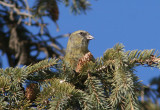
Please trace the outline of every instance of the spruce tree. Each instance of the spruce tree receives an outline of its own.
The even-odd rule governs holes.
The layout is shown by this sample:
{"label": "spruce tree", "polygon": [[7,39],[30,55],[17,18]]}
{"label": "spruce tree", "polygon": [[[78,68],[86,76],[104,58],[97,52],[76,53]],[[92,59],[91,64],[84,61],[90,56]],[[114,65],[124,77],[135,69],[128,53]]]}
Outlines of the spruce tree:
{"label": "spruce tree", "polygon": [[13,68],[0,69],[1,76],[0,81],[1,102],[0,104],[2,109],[36,109],[74,110],[107,110],[111,109],[126,110],[137,110],[142,108],[144,103],[138,99],[141,95],[142,90],[146,87],[140,82],[139,83],[138,77],[134,74],[136,66],[145,65],[150,67],[152,66],[156,68],[160,68],[160,61],[157,55],[154,50],[145,50],[141,51],[135,50],[129,51],[125,51],[123,44],[117,44],[112,48],[106,50],[103,56],[99,58],[94,62],[89,62],[84,66],[80,72],[76,72],[73,70],[65,66],[62,59],[52,58],[41,61],[38,63],[20,68],[19,67]]}
{"label": "spruce tree", "polygon": [[[10,67],[5,69],[0,69],[0,109],[4,109],[15,110],[20,109],[24,110],[29,109],[74,110],[155,110],[160,108],[158,102],[160,95],[160,78],[153,78],[150,82],[150,86],[146,86],[140,82],[138,76],[134,74],[136,70],[135,67],[142,66],[151,67],[160,69],[160,55],[154,50],[137,50],[125,51],[123,44],[117,44],[112,48],[105,51],[103,55],[94,62],[87,62],[81,69],[81,71],[76,71],[64,65],[62,56],[65,54],[62,45],[56,40],[67,36],[70,34],[66,34],[58,36],[54,36],[49,32],[46,21],[43,19],[46,17],[50,18],[55,23],[58,32],[59,28],[57,22],[59,18],[59,10],[58,3],[64,3],[65,6],[70,7],[72,13],[77,14],[86,13],[86,10],[90,9],[90,3],[86,0],[36,0],[33,6],[29,6],[28,0],[1,0],[0,3],[0,50],[7,55]],[[47,57],[39,59],[39,56],[41,52],[45,53]],[[32,27],[36,28],[39,32],[33,33],[29,28]],[[16,65],[27,65],[20,68]],[[30,54],[35,51],[37,51],[35,55]],[[0,67],[2,67],[2,62],[0,59]],[[152,88],[155,84],[158,88]],[[47,38],[44,41],[43,37]]]}

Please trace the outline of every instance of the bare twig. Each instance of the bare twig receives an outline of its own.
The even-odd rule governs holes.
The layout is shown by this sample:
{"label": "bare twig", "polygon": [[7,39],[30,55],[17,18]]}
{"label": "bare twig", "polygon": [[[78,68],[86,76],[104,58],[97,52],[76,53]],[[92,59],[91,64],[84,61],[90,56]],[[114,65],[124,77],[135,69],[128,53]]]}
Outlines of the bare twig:
{"label": "bare twig", "polygon": [[27,17],[32,17],[32,15],[28,13],[19,12],[21,11],[17,8],[16,7],[15,5],[9,4],[5,2],[1,1],[0,0],[0,4],[4,6],[8,6],[7,7],[13,8],[13,9],[18,15],[29,16]]}
{"label": "bare twig", "polygon": [[65,51],[64,50],[59,48],[55,43],[53,43],[50,45],[59,51],[63,54],[65,54]]}
{"label": "bare twig", "polygon": [[[26,8],[28,12],[28,14],[30,14],[30,10],[28,9],[30,9],[28,3],[28,2],[29,1],[25,0],[26,4]],[[31,17],[29,15],[29,25],[31,25]]]}
{"label": "bare twig", "polygon": [[[41,25],[46,26],[49,24],[47,23],[41,23],[37,22],[35,23],[31,23],[32,26],[43,26]],[[24,22],[24,24],[29,25],[29,23],[28,22]]]}
{"label": "bare twig", "polygon": [[65,34],[54,37],[54,39],[57,39],[70,36],[70,33],[66,33],[68,34]]}

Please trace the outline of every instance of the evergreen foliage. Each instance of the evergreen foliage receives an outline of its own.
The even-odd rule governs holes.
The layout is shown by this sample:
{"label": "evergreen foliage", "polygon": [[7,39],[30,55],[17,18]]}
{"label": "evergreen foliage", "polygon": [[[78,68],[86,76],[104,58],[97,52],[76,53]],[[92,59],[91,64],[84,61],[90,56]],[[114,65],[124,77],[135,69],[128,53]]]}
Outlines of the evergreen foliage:
{"label": "evergreen foliage", "polygon": [[[112,48],[107,50],[101,58],[97,58],[96,62],[89,62],[81,69],[83,70],[77,72],[67,67],[63,63],[62,59],[57,59],[65,54],[62,45],[56,39],[68,36],[68,34],[57,36],[52,35],[48,29],[48,23],[43,19],[50,18],[55,23],[58,31],[59,29],[57,22],[59,18],[59,4],[63,3],[66,7],[70,7],[72,13],[76,15],[77,14],[85,13],[89,9],[91,5],[88,0],[36,0],[33,6],[27,2],[29,0],[1,0],[0,3],[0,50],[7,56],[10,68],[0,69],[0,109],[8,110],[23,109],[21,110],[36,109],[67,110],[138,110],[136,109],[145,110],[156,110],[160,109],[158,101],[160,96],[160,78],[154,78],[150,81],[150,85],[146,86],[139,82],[138,77],[134,74],[136,66],[154,67],[160,69],[160,57],[153,49],[140,51],[136,50],[129,51],[125,51],[123,44],[117,44]],[[38,57],[42,52],[46,55],[43,59]],[[0,66],[1,68],[3,63],[0,58]],[[32,32],[32,28],[36,29],[36,33]],[[18,65],[28,65],[21,67],[15,67]],[[55,57],[50,59],[44,60],[45,58]],[[31,54],[35,52],[37,54]],[[156,87],[152,87],[156,85]]]}
{"label": "evergreen foliage", "polygon": [[[39,109],[64,110],[111,110],[115,109],[120,110],[140,110],[141,108],[145,108],[144,103],[148,103],[137,99],[141,97],[141,92],[144,91],[144,86],[139,82],[138,77],[134,73],[136,66],[144,65],[151,66],[159,68],[160,62],[154,62],[155,60],[151,59],[151,55],[156,55],[157,60],[158,55],[152,50],[146,50],[140,51],[136,50],[130,51],[125,51],[123,44],[116,44],[113,48],[106,50],[103,56],[94,62],[89,62],[84,66],[80,72],[76,72],[72,70],[64,65],[62,60],[53,58],[41,61],[38,63],[20,68],[18,67],[12,68],[12,67],[5,69],[0,69],[0,109]],[[30,99],[25,96],[37,96],[33,99]],[[35,89],[40,89],[37,93]],[[153,80],[151,84],[155,84]],[[157,79],[155,82],[159,80]]]}

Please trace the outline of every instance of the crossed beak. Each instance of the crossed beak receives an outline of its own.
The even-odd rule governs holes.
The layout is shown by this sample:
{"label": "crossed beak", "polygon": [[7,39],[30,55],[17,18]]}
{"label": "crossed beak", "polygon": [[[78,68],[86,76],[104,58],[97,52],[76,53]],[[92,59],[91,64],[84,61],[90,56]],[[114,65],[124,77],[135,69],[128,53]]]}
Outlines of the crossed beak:
{"label": "crossed beak", "polygon": [[94,39],[94,37],[90,35],[88,35],[87,38],[89,40]]}

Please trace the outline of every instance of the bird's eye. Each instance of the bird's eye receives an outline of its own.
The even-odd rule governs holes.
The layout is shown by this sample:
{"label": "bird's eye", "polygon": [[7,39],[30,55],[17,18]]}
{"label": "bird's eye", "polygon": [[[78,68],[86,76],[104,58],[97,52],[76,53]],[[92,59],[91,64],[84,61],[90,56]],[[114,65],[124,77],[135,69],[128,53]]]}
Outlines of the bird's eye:
{"label": "bird's eye", "polygon": [[83,32],[81,32],[78,34],[83,35]]}
{"label": "bird's eye", "polygon": [[85,36],[85,33],[82,32],[78,33],[82,36]]}

